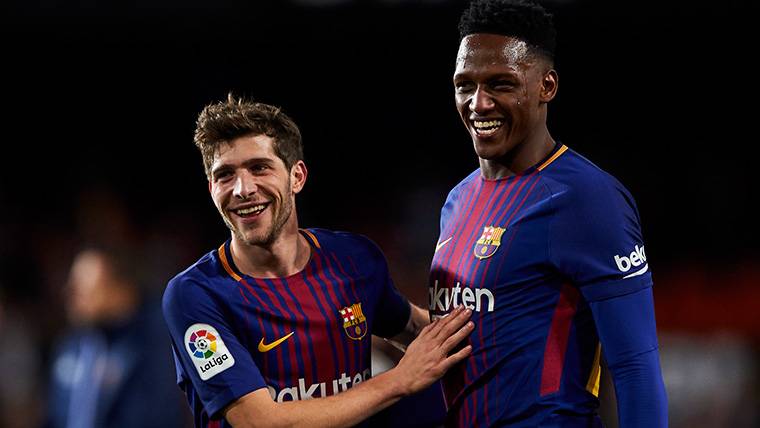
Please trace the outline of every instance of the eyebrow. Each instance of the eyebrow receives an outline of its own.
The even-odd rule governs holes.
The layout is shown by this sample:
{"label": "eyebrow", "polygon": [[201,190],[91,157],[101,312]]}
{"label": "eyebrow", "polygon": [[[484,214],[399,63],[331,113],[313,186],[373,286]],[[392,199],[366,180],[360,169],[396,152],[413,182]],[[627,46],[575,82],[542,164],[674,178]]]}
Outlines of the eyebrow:
{"label": "eyebrow", "polygon": [[272,164],[273,160],[270,158],[265,158],[260,157],[256,158],[251,158],[246,160],[242,162],[238,165],[229,163],[225,163],[217,166],[211,170],[211,175],[214,176],[221,172],[234,169],[238,167],[249,167],[256,164]]}
{"label": "eyebrow", "polygon": [[[487,76],[487,81],[492,81],[502,79],[513,79],[520,75],[519,73],[513,72],[500,72],[500,73],[492,75]],[[473,73],[459,73],[455,73],[452,80],[462,79],[466,78],[469,80],[473,80]],[[477,78],[477,76],[474,77]]]}

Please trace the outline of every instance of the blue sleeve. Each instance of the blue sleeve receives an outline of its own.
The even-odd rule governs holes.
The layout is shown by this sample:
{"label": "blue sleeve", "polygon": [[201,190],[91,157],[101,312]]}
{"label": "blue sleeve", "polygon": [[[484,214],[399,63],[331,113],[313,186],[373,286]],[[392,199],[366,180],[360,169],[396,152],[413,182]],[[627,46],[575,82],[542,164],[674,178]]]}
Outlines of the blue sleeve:
{"label": "blue sleeve", "polygon": [[230,403],[248,393],[267,386],[265,381],[247,349],[241,343],[240,338],[236,336],[231,317],[225,309],[227,303],[220,294],[212,292],[200,282],[190,278],[178,277],[170,282],[164,294],[162,305],[164,315],[170,334],[181,374],[180,379],[189,380],[202,401],[207,414],[214,417]]}
{"label": "blue sleeve", "polygon": [[555,192],[553,203],[555,207],[550,236],[549,253],[552,264],[579,289],[588,301],[624,294],[651,286],[651,281],[638,214],[633,198],[625,188],[612,177],[599,171],[594,175],[580,177],[574,187]]}
{"label": "blue sleeve", "polygon": [[369,240],[370,254],[369,258],[375,266],[370,280],[373,285],[378,288],[376,318],[372,327],[372,334],[386,338],[390,338],[398,334],[403,332],[409,320],[411,313],[411,306],[407,299],[398,291],[393,282],[390,275],[386,259],[379,247],[373,242]]}
{"label": "blue sleeve", "polygon": [[651,287],[624,295],[589,303],[592,311],[601,343],[604,356],[613,379],[617,399],[619,423],[620,428],[643,427],[649,428],[667,427],[667,397],[662,378],[658,351],[653,299]]}
{"label": "blue sleeve", "polygon": [[555,215],[553,220],[549,254],[553,265],[578,288],[589,305],[592,312],[604,355],[613,378],[617,395],[620,427],[667,427],[667,402],[657,353],[657,337],[652,294],[652,279],[644,247],[638,212],[632,196],[617,180],[599,170],[578,177],[571,187],[555,193]]}
{"label": "blue sleeve", "polygon": [[408,301],[395,287],[388,273],[386,265],[384,272],[385,278],[380,278],[379,283],[382,287],[378,303],[377,320],[373,327],[373,334],[386,338],[390,338],[403,332],[407,325],[411,314],[411,307]]}

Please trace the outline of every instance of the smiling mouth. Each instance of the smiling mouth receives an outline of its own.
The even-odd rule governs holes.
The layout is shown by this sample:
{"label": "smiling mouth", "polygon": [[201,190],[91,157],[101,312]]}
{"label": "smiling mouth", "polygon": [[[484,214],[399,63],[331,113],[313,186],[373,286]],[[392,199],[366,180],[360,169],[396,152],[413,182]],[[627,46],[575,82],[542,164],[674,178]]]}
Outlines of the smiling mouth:
{"label": "smiling mouth", "polygon": [[232,210],[237,216],[244,218],[252,218],[257,216],[268,207],[269,203],[262,203],[264,204],[259,204],[243,208]]}
{"label": "smiling mouth", "polygon": [[479,137],[488,137],[494,135],[502,126],[504,122],[501,120],[496,119],[487,121],[475,120],[471,121],[475,132]]}

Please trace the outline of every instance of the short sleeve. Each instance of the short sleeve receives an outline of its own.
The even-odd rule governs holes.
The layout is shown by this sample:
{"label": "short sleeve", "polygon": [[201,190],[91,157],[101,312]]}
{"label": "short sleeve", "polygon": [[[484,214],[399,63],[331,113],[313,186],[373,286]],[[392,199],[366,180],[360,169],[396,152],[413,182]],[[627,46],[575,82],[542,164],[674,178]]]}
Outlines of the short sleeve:
{"label": "short sleeve", "polygon": [[170,282],[164,294],[162,304],[163,313],[170,333],[178,365],[179,377],[189,380],[200,398],[207,413],[213,418],[230,403],[248,393],[258,389],[266,387],[266,383],[248,351],[241,343],[230,324],[230,318],[225,312],[226,303],[219,294],[212,293],[198,281],[189,278],[177,277]]}
{"label": "short sleeve", "polygon": [[600,172],[597,176],[587,177],[575,186],[560,194],[553,199],[556,208],[551,226],[549,246],[550,262],[577,286],[588,301],[598,301],[635,292],[652,285],[637,209],[632,196],[619,182],[607,174]]}
{"label": "short sleeve", "polygon": [[392,337],[402,332],[407,325],[411,312],[411,307],[409,302],[396,288],[391,278],[385,256],[377,246],[370,241],[371,249],[371,256],[375,264],[374,273],[371,279],[372,283],[379,288],[376,318],[373,324],[372,334],[386,338]]}

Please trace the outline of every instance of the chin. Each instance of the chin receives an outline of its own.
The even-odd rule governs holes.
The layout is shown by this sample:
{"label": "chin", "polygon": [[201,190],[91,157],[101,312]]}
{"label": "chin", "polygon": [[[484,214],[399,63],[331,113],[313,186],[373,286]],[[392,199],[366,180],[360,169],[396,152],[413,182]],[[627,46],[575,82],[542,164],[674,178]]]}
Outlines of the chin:
{"label": "chin", "polygon": [[264,236],[256,234],[257,235],[243,235],[242,240],[246,245],[253,246],[260,246],[268,244],[271,240],[268,236]]}
{"label": "chin", "polygon": [[475,143],[475,151],[478,157],[485,160],[494,160],[504,157],[502,150],[498,150],[497,148],[493,147],[484,147],[481,144]]}
{"label": "chin", "polygon": [[503,138],[495,141],[479,141],[473,138],[474,149],[479,158],[486,160],[496,160],[503,159],[516,149],[516,145],[511,145],[509,141],[505,141]]}
{"label": "chin", "polygon": [[238,235],[245,244],[255,246],[265,246],[272,243],[276,240],[279,235],[274,229],[270,227],[265,230],[251,230],[241,233]]}

